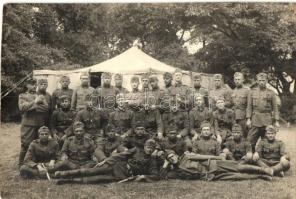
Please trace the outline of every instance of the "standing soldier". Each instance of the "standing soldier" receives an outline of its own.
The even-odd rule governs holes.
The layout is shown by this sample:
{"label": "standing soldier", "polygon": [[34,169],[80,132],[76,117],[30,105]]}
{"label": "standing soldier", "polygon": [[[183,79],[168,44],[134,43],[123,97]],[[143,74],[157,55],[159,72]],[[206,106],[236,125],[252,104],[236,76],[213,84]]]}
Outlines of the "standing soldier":
{"label": "standing soldier", "polygon": [[79,122],[75,122],[73,125],[74,132],[74,136],[68,137],[65,141],[62,148],[61,153],[61,161],[57,162],[55,166],[55,170],[59,171],[60,170],[70,170],[82,168],[90,168],[92,167],[96,164],[93,160],[93,156],[95,148],[94,142],[90,139],[84,136],[85,132],[83,123]]}
{"label": "standing soldier", "polygon": [[235,117],[236,123],[240,124],[243,130],[243,137],[247,138],[246,118],[247,101],[249,92],[250,92],[250,88],[247,87],[243,85],[244,77],[242,73],[238,72],[237,71],[234,75],[234,82],[236,86],[233,90],[232,95],[232,105],[233,105],[232,109],[233,109],[235,113]]}
{"label": "standing soldier", "polygon": [[146,73],[145,73],[141,75],[143,76],[141,78],[142,84],[142,92],[145,93],[143,92],[148,92],[149,90],[149,75]]}
{"label": "standing soldier", "polygon": [[248,101],[246,117],[247,119],[247,126],[252,128],[249,130],[248,137],[249,141],[251,142],[253,151],[255,150],[255,146],[259,138],[259,137],[263,138],[265,134],[265,130],[267,126],[272,124],[275,120],[275,126],[279,128],[279,114],[278,107],[276,103],[276,97],[274,92],[266,88],[267,79],[267,75],[264,73],[259,73],[257,76],[257,81],[258,87],[252,89],[248,96]]}
{"label": "standing soldier", "polygon": [[123,76],[120,74],[115,74],[114,79],[115,83],[116,95],[119,94],[123,93],[124,94],[128,93],[128,90],[122,86],[123,82]]}
{"label": "standing soldier", "polygon": [[149,77],[149,81],[151,88],[151,89],[147,102],[148,100],[149,105],[150,105],[154,106],[158,108],[160,104],[161,98],[162,95],[163,97],[163,92],[159,87],[158,83],[158,79],[155,75]]}
{"label": "standing soldier", "polygon": [[222,97],[221,97],[217,99],[216,104],[217,110],[213,112],[213,118],[215,134],[217,137],[217,141],[222,144],[222,148],[225,142],[231,135],[231,131],[232,127],[235,123],[235,118],[234,111],[231,109],[225,107],[225,99]]}
{"label": "standing soldier", "polygon": [[39,135],[39,139],[32,141],[26,154],[25,159],[25,163],[20,169],[20,173],[21,177],[26,178],[31,178],[35,177],[46,178],[46,172],[53,171],[55,163],[57,160],[59,156],[59,147],[58,143],[54,140],[50,138],[50,134],[49,129],[45,126],[41,126],[38,131]]}
{"label": "standing soldier", "polygon": [[226,102],[225,105],[226,107],[230,108],[231,97],[231,93],[232,91],[229,87],[228,85],[223,84],[223,78],[221,74],[215,74],[214,77],[214,89],[210,90],[209,93],[209,109],[213,111],[217,109],[216,104],[217,99],[221,96],[223,96],[224,97]]}
{"label": "standing soldier", "polygon": [[189,113],[189,120],[190,128],[189,128],[191,136],[193,136],[193,138],[191,139],[195,140],[199,138],[200,136],[201,129],[200,128],[201,123],[206,122],[204,121],[212,122],[212,112],[208,110],[204,103],[204,96],[198,93],[196,93],[194,97],[194,107]]}
{"label": "standing soldier", "polygon": [[253,160],[260,166],[266,168],[270,167],[273,169],[274,175],[277,175],[282,177],[284,176],[284,172],[288,170],[290,167],[290,158],[288,154],[286,153],[285,148],[285,144],[281,141],[276,139],[276,133],[277,129],[274,126],[270,125],[266,127],[266,139],[263,139],[259,142],[253,157]]}
{"label": "standing soldier", "polygon": [[201,86],[201,84],[202,78],[200,74],[195,74],[193,77],[193,86],[194,86],[191,92],[192,94],[192,99],[193,97],[192,101],[194,101],[194,98],[196,94],[199,94],[203,96],[204,100],[204,104],[207,108],[209,106],[208,91],[206,88]]}
{"label": "standing soldier", "polygon": [[126,96],[125,96],[128,107],[132,110],[137,110],[142,102],[141,101],[143,95],[142,92],[139,91],[139,78],[137,76],[133,76],[131,79],[131,83],[132,91],[126,94]]}
{"label": "standing soldier", "polygon": [[54,109],[59,108],[60,102],[60,97],[65,95],[69,97],[71,101],[71,99],[73,94],[73,90],[69,88],[70,80],[70,78],[68,76],[64,75],[60,78],[60,82],[61,88],[55,90],[52,95],[52,108]]}
{"label": "standing soldier", "polygon": [[171,92],[170,91],[170,90],[172,87],[172,83],[173,77],[171,73],[167,72],[165,74],[164,72],[163,78],[165,86],[164,90],[167,91]]}
{"label": "standing soldier", "polygon": [[225,145],[225,149],[224,147],[223,152],[228,160],[233,160],[238,161],[241,163],[252,163],[252,157],[253,155],[252,150],[251,143],[244,138],[243,135],[243,131],[242,127],[238,124],[234,124],[232,128],[232,137],[226,141]]}
{"label": "standing soldier", "polygon": [[70,110],[71,101],[70,100],[70,96],[66,95],[64,95],[59,97],[59,108],[55,110],[54,111],[51,117],[51,125],[52,135],[58,142],[61,148],[66,137],[67,132],[71,131],[71,126],[73,123],[74,118],[76,113],[72,110]]}
{"label": "standing soldier", "polygon": [[90,79],[89,78],[89,74],[87,73],[82,73],[80,77],[81,82],[81,86],[77,87],[73,92],[71,103],[71,108],[72,110],[76,110],[77,112],[83,109],[84,109],[85,105],[85,101],[87,96],[89,96],[93,93],[94,89],[95,88],[90,87],[89,83]]}
{"label": "standing soldier", "polygon": [[172,84],[172,80],[173,78],[171,73],[166,72],[165,74],[164,72],[163,78],[165,86],[164,90],[161,96],[160,97],[160,104],[159,109],[162,114],[165,110],[170,108],[171,96],[171,91],[173,87]]}
{"label": "standing soldier", "polygon": [[50,95],[46,92],[47,84],[47,79],[39,79],[38,81],[37,94],[36,91],[36,80],[32,79],[28,79],[26,84],[27,92],[19,95],[19,100],[18,104],[20,112],[22,113],[21,132],[21,148],[19,158],[19,165],[20,167],[23,163],[27,150],[29,146],[32,141],[38,138],[38,130],[41,126],[48,125],[49,116],[51,108],[51,99]]}
{"label": "standing soldier", "polygon": [[112,86],[111,85],[111,74],[106,72],[105,71],[102,75],[102,87],[97,89],[99,94],[99,100],[102,108],[109,113],[114,110],[116,99],[115,101],[116,95],[116,88]]}

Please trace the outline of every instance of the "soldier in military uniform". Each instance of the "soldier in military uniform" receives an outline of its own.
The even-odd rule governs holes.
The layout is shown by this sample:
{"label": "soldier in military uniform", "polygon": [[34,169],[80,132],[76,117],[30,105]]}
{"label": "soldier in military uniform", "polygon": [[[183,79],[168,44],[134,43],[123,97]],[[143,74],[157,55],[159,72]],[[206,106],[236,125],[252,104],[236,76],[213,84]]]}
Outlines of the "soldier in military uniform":
{"label": "soldier in military uniform", "polygon": [[274,175],[283,176],[284,176],[284,172],[288,170],[290,167],[290,158],[288,154],[286,153],[285,148],[285,144],[281,141],[276,139],[276,133],[277,129],[273,126],[269,124],[266,128],[266,139],[262,139],[258,144],[256,151],[253,156],[253,159],[259,166],[264,167],[269,167],[273,169]]}
{"label": "soldier in military uniform", "polygon": [[[204,105],[207,107],[209,107],[209,98],[208,98],[209,96],[208,89],[205,89],[207,88],[201,86],[201,84],[202,78],[200,74],[195,74],[193,77],[193,87],[191,92],[192,96],[192,101],[194,102],[195,99],[193,98],[197,95],[195,94],[199,94],[203,96],[204,100]],[[194,106],[194,103],[193,104]]]}
{"label": "soldier in military uniform", "polygon": [[58,142],[61,148],[65,139],[67,135],[67,131],[71,131],[71,126],[75,117],[76,113],[72,110],[70,110],[71,103],[70,99],[71,100],[70,96],[66,95],[64,95],[59,97],[59,108],[55,110],[54,111],[51,117],[51,129],[53,138],[55,138]]}
{"label": "soldier in military uniform", "polygon": [[31,178],[35,177],[46,178],[46,172],[52,172],[54,168],[55,163],[57,160],[59,156],[59,146],[57,142],[53,139],[50,138],[50,134],[49,129],[45,126],[41,126],[38,131],[39,135],[39,139],[32,141],[26,154],[24,162],[24,166],[23,164],[20,169],[20,173],[21,177],[26,178]]}
{"label": "soldier in military uniform", "polygon": [[128,90],[122,86],[123,82],[123,76],[120,74],[115,74],[114,79],[115,83],[116,95],[119,94],[123,93],[124,94],[128,93]]}
{"label": "soldier in military uniform", "polygon": [[[154,104],[157,108],[160,104],[161,96],[163,96],[163,90],[160,89],[158,83],[158,78],[155,76],[153,75],[149,77],[149,81],[151,88],[150,95],[153,96],[154,101],[153,99],[152,104],[153,106]],[[148,98],[148,102],[150,101]]]}
{"label": "soldier in military uniform", "polygon": [[126,146],[125,148],[122,143],[123,141],[121,137],[117,135],[116,134],[116,129],[115,127],[111,125],[107,125],[104,130],[104,135],[103,139],[99,140],[95,152],[95,156],[98,162],[100,162],[109,157],[113,154],[122,152],[126,150]]}
{"label": "soldier in military uniform", "polygon": [[132,91],[128,93],[125,95],[126,101],[127,104],[129,109],[134,110],[138,110],[139,108],[139,106],[142,102],[143,94],[139,89],[139,78],[137,76],[133,76],[131,79],[131,83]]}
{"label": "soldier in military uniform", "polygon": [[76,110],[77,112],[85,108],[85,102],[86,98],[92,94],[94,90],[89,84],[90,83],[89,74],[85,73],[84,73],[80,75],[81,85],[74,90],[73,93],[71,101],[71,108],[72,110]]}
{"label": "soldier in military uniform", "polygon": [[203,155],[209,155],[218,156],[222,155],[221,152],[222,152],[221,149],[219,142],[217,142],[217,140],[213,138],[211,128],[211,124],[208,122],[203,122],[201,125],[201,134],[200,138],[194,141],[193,142],[192,147],[192,151],[195,153]]}
{"label": "soldier in military uniform", "polygon": [[258,87],[252,89],[249,94],[248,97],[247,111],[246,115],[247,121],[246,125],[251,128],[248,133],[248,138],[252,145],[253,152],[255,150],[255,146],[259,138],[259,137],[263,138],[265,134],[265,130],[267,126],[274,123],[276,127],[279,127],[279,114],[278,107],[276,103],[276,97],[274,93],[266,88],[267,79],[267,75],[264,73],[259,73],[257,76]]}
{"label": "soldier in military uniform", "polygon": [[108,117],[104,111],[105,110],[98,107],[99,101],[98,102],[99,97],[99,93],[96,89],[85,102],[85,108],[77,113],[75,120],[76,121],[82,122],[84,124],[85,136],[86,136],[96,142],[101,138],[103,137],[103,130],[107,123]]}
{"label": "soldier in military uniform", "polygon": [[222,96],[224,97],[226,102],[225,105],[226,107],[230,108],[231,106],[231,99],[232,91],[228,85],[223,84],[223,78],[221,74],[215,74],[214,77],[214,89],[210,90],[209,93],[209,109],[213,111],[217,109],[216,104],[217,99]]}
{"label": "soldier in military uniform", "polygon": [[193,109],[189,112],[190,128],[190,133],[193,138],[191,139],[194,140],[199,139],[201,130],[200,127],[201,123],[205,121],[212,122],[212,113],[206,106],[205,108],[204,100],[204,96],[199,93],[196,93],[194,97],[194,103],[195,105]]}
{"label": "soldier in military uniform", "polygon": [[147,73],[143,73],[145,74],[142,74],[141,78],[142,86],[142,91],[141,89],[142,93],[149,92],[150,88],[149,87],[149,75]]}
{"label": "soldier in military uniform", "polygon": [[222,97],[221,97],[217,99],[216,104],[217,110],[213,112],[213,118],[215,134],[217,137],[217,141],[222,144],[222,147],[224,147],[223,145],[227,139],[227,138],[231,136],[231,130],[234,123],[235,125],[235,115],[233,110],[225,107],[225,99]]}
{"label": "soldier in military uniform", "polygon": [[234,81],[236,86],[233,90],[231,100],[232,98],[232,109],[233,109],[235,113],[235,117],[236,123],[240,124],[243,130],[243,135],[246,139],[248,133],[248,129],[246,127],[246,111],[247,107],[248,95],[251,89],[243,85],[244,77],[242,73],[238,72],[237,71],[234,75]]}
{"label": "soldier in military uniform", "polygon": [[241,163],[252,163],[252,157],[253,155],[251,146],[250,142],[243,137],[243,131],[242,127],[238,124],[234,124],[232,128],[232,137],[227,140],[225,144],[225,149],[224,147],[223,152],[226,155],[226,159],[229,160],[233,160],[238,161]]}
{"label": "soldier in military uniform", "polygon": [[95,146],[93,140],[89,139],[90,138],[84,136],[85,132],[83,123],[79,122],[75,122],[73,125],[74,132],[74,136],[68,137],[65,141],[62,148],[61,153],[61,160],[55,164],[55,170],[59,171],[60,170],[70,170],[82,168],[90,168],[92,167],[96,164],[93,160],[93,155],[95,150]]}
{"label": "soldier in military uniform", "polygon": [[145,142],[144,147],[140,148],[136,147],[128,150],[121,153],[114,154],[106,159],[100,163],[96,167],[88,169],[81,169],[70,171],[64,171],[56,172],[55,174],[57,178],[65,178],[60,180],[59,179],[59,184],[66,183],[95,183],[115,181],[124,179],[129,180],[129,178],[135,181],[143,181],[158,180],[159,178],[157,159],[152,156],[152,154],[156,147],[156,141],[150,139]]}
{"label": "soldier in military uniform", "polygon": [[38,82],[37,93],[36,90],[36,80],[30,79],[26,82],[27,92],[23,93],[19,95],[19,101],[18,103],[19,109],[22,115],[21,128],[20,127],[21,135],[21,148],[19,158],[19,165],[20,167],[23,163],[26,152],[29,146],[32,141],[38,138],[38,130],[41,126],[48,125],[49,120],[49,116],[51,109],[51,99],[50,95],[46,92],[47,84],[47,79],[39,79]]}
{"label": "soldier in military uniform", "polygon": [[99,99],[101,107],[102,108],[109,113],[113,111],[115,107],[116,99],[116,88],[113,86],[111,86],[111,73],[108,73],[106,72],[102,74],[102,87],[97,89],[99,95]]}
{"label": "soldier in military uniform", "polygon": [[117,107],[116,108],[113,112],[110,113],[109,118],[109,124],[114,126],[117,130],[117,133],[118,135],[123,137],[123,138],[131,134],[132,128],[132,122],[133,112],[125,107],[125,100],[123,95],[122,94],[118,94],[116,98]]}
{"label": "soldier in military uniform", "polygon": [[53,93],[52,96],[52,108],[54,109],[59,108],[60,102],[60,97],[65,95],[69,97],[71,103],[71,99],[73,94],[73,89],[70,89],[69,86],[70,82],[70,78],[68,76],[64,75],[60,78],[60,82],[61,88],[56,89]]}
{"label": "soldier in military uniform", "polygon": [[172,84],[173,77],[171,73],[167,72],[165,72],[163,76],[163,78],[165,86],[164,90],[170,92],[170,88],[171,89],[173,85]]}

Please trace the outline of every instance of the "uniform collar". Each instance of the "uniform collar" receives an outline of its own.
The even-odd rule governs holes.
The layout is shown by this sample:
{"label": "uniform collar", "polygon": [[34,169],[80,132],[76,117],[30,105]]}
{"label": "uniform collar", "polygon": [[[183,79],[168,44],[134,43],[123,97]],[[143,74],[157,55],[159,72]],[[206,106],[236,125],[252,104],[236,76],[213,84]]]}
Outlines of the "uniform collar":
{"label": "uniform collar", "polygon": [[175,87],[181,87],[183,85],[182,82],[176,82],[175,85]]}
{"label": "uniform collar", "polygon": [[74,139],[74,143],[79,144],[80,144],[80,145],[84,143],[84,138],[83,138],[80,140],[78,140],[75,136]]}

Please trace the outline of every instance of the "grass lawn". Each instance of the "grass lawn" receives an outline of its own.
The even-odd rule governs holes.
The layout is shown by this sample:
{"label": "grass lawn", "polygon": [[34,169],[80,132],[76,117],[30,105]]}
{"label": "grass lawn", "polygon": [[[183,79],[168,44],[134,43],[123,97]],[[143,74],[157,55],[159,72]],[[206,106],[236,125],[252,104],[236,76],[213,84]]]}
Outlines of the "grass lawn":
{"label": "grass lawn", "polygon": [[269,198],[276,199],[296,199],[296,177],[295,170],[296,166],[294,156],[296,153],[296,128],[283,128],[277,137],[286,143],[286,147],[291,156],[291,168],[286,174],[285,178],[279,178],[275,177],[272,182],[260,180],[251,180],[235,182],[223,182],[184,181],[178,180],[161,181],[154,183],[125,183],[119,184],[81,185],[76,184],[56,185],[53,181],[39,180],[23,180],[19,177],[17,167],[17,161],[20,144],[20,135],[19,131],[20,125],[13,123],[1,123],[0,156],[0,199],[13,198],[13,199],[36,198],[74,199],[79,198],[106,198],[110,199],[125,198],[161,198],[165,199],[184,198],[190,198],[195,199],[200,198],[237,199]]}

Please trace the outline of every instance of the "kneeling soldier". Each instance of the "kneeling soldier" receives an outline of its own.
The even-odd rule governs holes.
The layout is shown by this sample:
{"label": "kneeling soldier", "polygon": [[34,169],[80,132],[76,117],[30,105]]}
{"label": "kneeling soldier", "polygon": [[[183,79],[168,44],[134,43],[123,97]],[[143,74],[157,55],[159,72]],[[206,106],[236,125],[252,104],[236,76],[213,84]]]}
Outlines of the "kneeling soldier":
{"label": "kneeling soldier", "polygon": [[74,135],[76,136],[72,136],[66,139],[63,145],[61,152],[61,161],[56,164],[56,170],[68,170],[82,168],[88,168],[92,167],[96,164],[93,160],[93,155],[95,148],[93,140],[89,139],[89,138],[84,136],[85,132],[83,123],[79,122],[75,122],[73,126],[74,130]]}
{"label": "kneeling soldier", "polygon": [[50,138],[50,134],[49,129],[45,126],[41,126],[38,131],[39,135],[39,139],[32,141],[26,154],[25,159],[25,163],[20,169],[20,173],[21,177],[26,178],[31,178],[35,177],[46,178],[46,175],[47,177],[49,171],[53,171],[55,163],[55,162],[58,158],[59,152],[59,146],[57,142],[53,139]]}
{"label": "kneeling soldier", "polygon": [[266,127],[266,139],[262,139],[259,143],[253,156],[253,160],[256,161],[259,166],[266,167],[271,167],[273,170],[275,175],[283,176],[285,171],[287,171],[290,167],[290,158],[288,154],[286,153],[285,149],[285,145],[282,141],[275,139],[276,133],[276,129],[274,126],[270,125]]}
{"label": "kneeling soldier", "polygon": [[242,127],[238,124],[235,124],[232,128],[232,137],[231,137],[227,140],[225,144],[225,149],[224,147],[223,152],[226,156],[226,159],[230,160],[234,160],[238,161],[242,163],[251,163],[252,161],[252,150],[251,143],[244,138],[243,135],[243,131]]}

